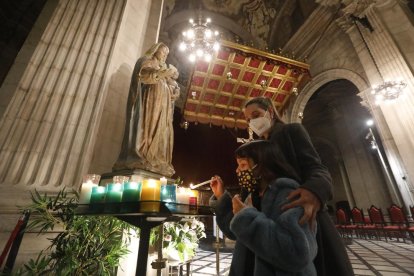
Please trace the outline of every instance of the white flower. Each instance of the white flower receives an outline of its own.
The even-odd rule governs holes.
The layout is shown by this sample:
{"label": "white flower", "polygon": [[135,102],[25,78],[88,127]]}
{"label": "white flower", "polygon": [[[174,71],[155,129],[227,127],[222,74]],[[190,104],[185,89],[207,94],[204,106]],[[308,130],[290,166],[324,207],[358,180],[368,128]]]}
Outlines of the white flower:
{"label": "white flower", "polygon": [[170,235],[165,235],[164,237],[164,241],[168,241],[168,242],[172,240],[172,236]]}
{"label": "white flower", "polygon": [[189,226],[186,222],[183,226],[183,230],[185,233],[188,232],[190,227]]}
{"label": "white flower", "polygon": [[193,230],[189,230],[189,232],[188,232],[191,236],[195,237],[196,236],[196,232]]}

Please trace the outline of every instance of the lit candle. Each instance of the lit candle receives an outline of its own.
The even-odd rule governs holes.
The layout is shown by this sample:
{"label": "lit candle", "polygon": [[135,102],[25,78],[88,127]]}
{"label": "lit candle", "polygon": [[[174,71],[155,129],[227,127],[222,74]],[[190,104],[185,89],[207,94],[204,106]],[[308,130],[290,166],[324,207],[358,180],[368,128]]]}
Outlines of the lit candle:
{"label": "lit candle", "polygon": [[130,182],[124,183],[123,188],[122,198],[122,202],[136,202],[140,200],[141,188],[141,183],[135,182],[136,181],[132,181]]}
{"label": "lit candle", "polygon": [[99,185],[95,184],[90,180],[86,181],[88,182],[82,184],[80,192],[79,200],[79,204],[89,204],[91,199],[92,188],[97,186]]}
{"label": "lit candle", "polygon": [[176,202],[176,185],[174,184],[164,184],[166,185],[161,185],[161,201],[166,202]]}
{"label": "lit candle", "polygon": [[166,185],[167,183],[167,179],[165,177],[161,177],[163,178],[160,178],[161,185]]}
{"label": "lit candle", "polygon": [[107,193],[105,198],[105,202],[110,203],[112,203],[121,202],[122,196],[122,184],[120,183],[109,183],[108,186]]}
{"label": "lit candle", "polygon": [[[143,179],[142,184],[141,201],[160,201],[160,181],[153,179]],[[141,211],[146,212],[157,212],[159,211],[160,203],[158,202],[141,202]]]}
{"label": "lit candle", "polygon": [[101,204],[105,202],[106,191],[106,187],[100,186],[94,186],[93,188],[92,186],[92,191],[90,201],[90,207],[93,211],[100,212],[103,210],[103,204]]}
{"label": "lit candle", "polygon": [[178,186],[176,193],[176,202],[182,204],[189,204],[189,195],[187,191],[187,188],[179,187]]}
{"label": "lit candle", "polygon": [[107,187],[99,186],[94,186],[92,189],[91,197],[90,199],[90,203],[101,203],[105,202],[106,188]]}

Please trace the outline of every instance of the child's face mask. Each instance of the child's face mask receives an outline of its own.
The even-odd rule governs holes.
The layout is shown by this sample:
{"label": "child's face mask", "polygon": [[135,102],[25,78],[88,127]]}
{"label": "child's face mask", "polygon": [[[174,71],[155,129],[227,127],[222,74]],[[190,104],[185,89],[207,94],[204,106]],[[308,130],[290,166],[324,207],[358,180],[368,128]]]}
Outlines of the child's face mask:
{"label": "child's face mask", "polygon": [[247,190],[249,192],[253,192],[256,190],[257,190],[258,183],[258,179],[253,174],[253,170],[255,167],[255,166],[251,169],[240,171],[237,173],[239,185],[243,188]]}

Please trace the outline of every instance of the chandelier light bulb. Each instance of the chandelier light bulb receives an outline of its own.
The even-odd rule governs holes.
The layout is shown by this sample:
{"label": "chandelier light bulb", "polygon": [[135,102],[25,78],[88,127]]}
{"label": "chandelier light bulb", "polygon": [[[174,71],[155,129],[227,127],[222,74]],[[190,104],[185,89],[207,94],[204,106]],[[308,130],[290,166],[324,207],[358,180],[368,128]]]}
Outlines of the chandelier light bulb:
{"label": "chandelier light bulb", "polygon": [[189,21],[190,24],[194,24],[194,22],[193,18],[190,18]]}
{"label": "chandelier light bulb", "polygon": [[189,55],[189,59],[191,62],[195,62],[196,58],[197,57],[193,54],[191,54]]}
{"label": "chandelier light bulb", "polygon": [[193,39],[195,35],[194,31],[195,30],[191,29],[187,31],[187,36],[189,39]]}
{"label": "chandelier light bulb", "polygon": [[213,46],[213,50],[216,51],[218,51],[220,47],[220,46],[218,42],[215,42]]}
{"label": "chandelier light bulb", "polygon": [[214,35],[217,36],[219,35],[219,33],[216,29],[216,31],[214,31]]}
{"label": "chandelier light bulb", "polygon": [[212,31],[209,29],[207,29],[204,34],[205,34],[206,39],[207,38],[211,38],[212,36]]}
{"label": "chandelier light bulb", "polygon": [[205,60],[206,62],[210,62],[212,58],[213,57],[209,54],[206,54],[205,56]]}
{"label": "chandelier light bulb", "polygon": [[197,57],[202,57],[204,54],[203,50],[201,49],[197,49],[196,52]]}
{"label": "chandelier light bulb", "polygon": [[179,46],[179,50],[181,51],[185,51],[187,47],[185,43],[183,42],[181,42]]}
{"label": "chandelier light bulb", "polygon": [[206,21],[206,23],[210,23],[211,22],[211,18],[207,18]]}

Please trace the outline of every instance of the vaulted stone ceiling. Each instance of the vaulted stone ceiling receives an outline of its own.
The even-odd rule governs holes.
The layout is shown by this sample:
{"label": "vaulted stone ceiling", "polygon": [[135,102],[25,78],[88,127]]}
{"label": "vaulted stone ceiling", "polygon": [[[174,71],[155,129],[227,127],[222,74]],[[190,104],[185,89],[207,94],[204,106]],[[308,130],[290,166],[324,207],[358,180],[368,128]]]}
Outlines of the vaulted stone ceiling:
{"label": "vaulted stone ceiling", "polygon": [[173,44],[181,32],[188,24],[188,18],[195,18],[199,15],[206,17],[211,17],[213,26],[220,30],[224,39],[236,42],[245,43],[256,48],[261,49],[277,50],[282,47],[286,42],[304,22],[317,5],[314,1],[304,0],[291,0],[287,1],[277,0],[174,0],[166,0],[164,6],[162,25],[161,38]]}

